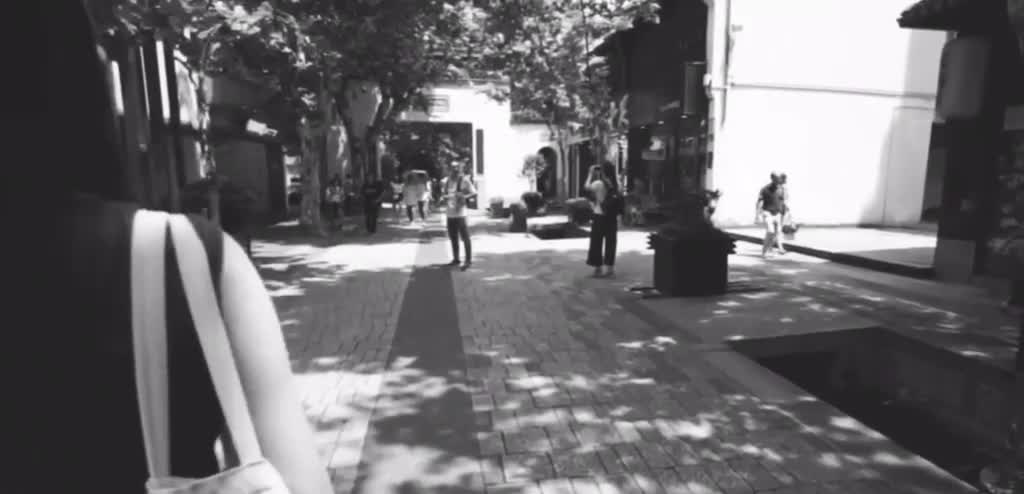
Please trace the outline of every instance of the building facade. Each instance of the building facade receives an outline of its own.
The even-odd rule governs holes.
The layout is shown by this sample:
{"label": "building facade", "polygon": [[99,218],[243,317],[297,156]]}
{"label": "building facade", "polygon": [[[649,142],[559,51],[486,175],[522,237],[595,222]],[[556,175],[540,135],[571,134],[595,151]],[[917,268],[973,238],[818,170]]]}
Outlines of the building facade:
{"label": "building facade", "polygon": [[915,225],[938,207],[941,196],[941,170],[928,170],[928,148],[936,98],[939,54],[946,39],[945,33],[901,30],[892,20],[892,3],[887,1],[791,0],[764,3],[757,0],[721,0],[709,6],[708,87],[711,103],[709,130],[714,161],[708,176],[708,185],[723,191],[715,217],[724,225],[752,225],[758,190],[767,183],[772,170],[788,174],[794,218],[801,223],[824,225]]}
{"label": "building facade", "polygon": [[456,83],[436,85],[427,91],[432,104],[428,111],[407,111],[397,117],[400,122],[458,123],[472,125],[472,174],[479,192],[478,204],[484,207],[491,198],[517,198],[530,188],[530,180],[522,174],[522,157],[529,153],[536,153],[539,149],[520,149],[521,141],[511,122],[511,110],[508,100],[497,99],[492,96],[496,82]]}
{"label": "building facade", "polygon": [[[595,55],[606,58],[610,69],[609,81],[613,102],[620,108],[627,125],[623,136],[613,136],[610,146],[604,146],[615,161],[623,161],[622,172],[627,190],[636,195],[648,196],[664,203],[670,203],[682,194],[699,190],[704,181],[708,162],[706,131],[706,100],[701,90],[706,56],[708,8],[701,0],[662,1],[658,22],[635,22],[632,28],[614,33],[602,40],[594,51]],[[580,162],[598,161],[587,149],[579,149]],[[580,190],[576,180],[582,181],[587,167],[581,167],[572,180],[575,190]]]}
{"label": "building facade", "polygon": [[913,32],[932,32],[948,37],[939,59],[941,68],[937,81],[939,99],[931,132],[930,161],[942,167],[946,179],[941,190],[941,203],[935,264],[937,273],[945,279],[965,280],[978,275],[1011,276],[1010,250],[1004,249],[1009,239],[1020,235],[1024,219],[1024,59],[1021,42],[1024,38],[1024,11],[1017,1],[987,2],[921,0],[907,8],[899,18],[899,25]]}

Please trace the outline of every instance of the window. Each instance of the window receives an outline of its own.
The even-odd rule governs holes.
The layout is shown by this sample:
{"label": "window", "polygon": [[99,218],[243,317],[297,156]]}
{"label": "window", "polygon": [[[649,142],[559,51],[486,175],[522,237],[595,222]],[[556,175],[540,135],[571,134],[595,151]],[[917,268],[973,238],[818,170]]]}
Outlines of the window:
{"label": "window", "polygon": [[484,175],[484,134],[483,129],[475,129],[476,153],[476,175]]}

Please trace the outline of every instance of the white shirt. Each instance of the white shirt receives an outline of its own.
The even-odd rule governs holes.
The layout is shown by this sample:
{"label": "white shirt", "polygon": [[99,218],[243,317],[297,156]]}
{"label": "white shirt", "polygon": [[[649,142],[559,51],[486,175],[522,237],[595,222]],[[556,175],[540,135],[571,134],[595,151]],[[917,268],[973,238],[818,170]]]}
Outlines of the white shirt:
{"label": "white shirt", "polygon": [[600,180],[594,180],[586,187],[594,194],[594,199],[592,202],[593,213],[599,215],[604,214],[601,205],[605,199],[607,194],[607,188],[604,182]]}
{"label": "white shirt", "polygon": [[466,217],[465,207],[466,201],[466,196],[470,196],[476,194],[476,189],[470,180],[466,176],[462,176],[457,180],[446,179],[445,188],[447,199],[446,215],[450,218]]}

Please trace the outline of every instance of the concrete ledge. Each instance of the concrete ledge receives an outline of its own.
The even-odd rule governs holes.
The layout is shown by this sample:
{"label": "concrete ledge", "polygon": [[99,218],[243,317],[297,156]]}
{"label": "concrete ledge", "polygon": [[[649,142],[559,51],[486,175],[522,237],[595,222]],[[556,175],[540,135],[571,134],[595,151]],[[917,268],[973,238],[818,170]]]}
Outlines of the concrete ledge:
{"label": "concrete ledge", "polygon": [[[901,263],[847,253],[833,252],[795,244],[789,242],[786,246],[787,250],[810,256],[829,260],[834,262],[892,274],[922,279],[933,279],[935,275],[934,267],[929,267],[905,263]],[[763,239],[755,236],[732,232],[726,232],[736,240],[762,245]]]}

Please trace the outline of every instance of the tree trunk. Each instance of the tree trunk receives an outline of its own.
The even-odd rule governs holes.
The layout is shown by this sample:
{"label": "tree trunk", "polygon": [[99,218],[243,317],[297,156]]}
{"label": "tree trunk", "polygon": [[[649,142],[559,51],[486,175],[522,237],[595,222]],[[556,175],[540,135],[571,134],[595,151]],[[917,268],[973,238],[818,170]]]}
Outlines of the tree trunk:
{"label": "tree trunk", "polygon": [[315,128],[311,127],[308,120],[304,120],[301,131],[302,143],[303,190],[300,211],[300,223],[313,233],[322,236],[327,236],[323,224],[321,210],[322,197],[323,193],[320,177],[323,159],[321,140],[325,138],[324,127]]}
{"label": "tree trunk", "polygon": [[[371,130],[366,136],[363,143],[365,151],[362,176],[364,180],[369,174],[370,170],[373,170],[379,178],[379,174],[378,159],[379,133]],[[362,181],[358,183],[364,183]]]}

